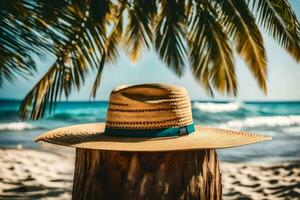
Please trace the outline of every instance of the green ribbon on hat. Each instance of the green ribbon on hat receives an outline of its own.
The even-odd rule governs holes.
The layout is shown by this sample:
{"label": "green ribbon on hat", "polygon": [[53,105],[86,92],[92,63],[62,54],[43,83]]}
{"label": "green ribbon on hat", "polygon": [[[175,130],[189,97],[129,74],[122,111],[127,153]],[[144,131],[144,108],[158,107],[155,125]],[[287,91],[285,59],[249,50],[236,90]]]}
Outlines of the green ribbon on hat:
{"label": "green ribbon on hat", "polygon": [[127,129],[109,128],[105,128],[105,130],[104,134],[108,136],[127,137],[165,137],[180,136],[189,134],[194,132],[195,131],[195,127],[193,123],[191,124],[186,126],[180,127],[162,128],[158,129],[137,129],[139,130],[133,129]]}

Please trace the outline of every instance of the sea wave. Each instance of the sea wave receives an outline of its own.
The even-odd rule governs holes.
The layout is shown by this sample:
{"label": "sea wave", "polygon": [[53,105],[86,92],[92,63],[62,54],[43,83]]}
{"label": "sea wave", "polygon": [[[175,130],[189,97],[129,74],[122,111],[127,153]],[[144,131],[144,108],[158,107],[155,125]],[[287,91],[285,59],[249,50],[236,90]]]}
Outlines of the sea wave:
{"label": "sea wave", "polygon": [[195,102],[194,104],[193,102],[193,107],[202,111],[211,113],[226,112],[232,112],[238,110],[240,108],[241,104],[237,102],[225,103],[205,103]]}
{"label": "sea wave", "polygon": [[37,128],[33,125],[29,123],[23,122],[12,122],[8,123],[0,123],[0,131],[19,131],[33,129]]}
{"label": "sea wave", "polygon": [[300,125],[300,115],[289,115],[287,116],[274,116],[254,117],[249,117],[242,120],[233,120],[220,125],[221,127],[232,128],[239,128],[237,129],[244,128],[263,127],[283,127],[296,126]]}

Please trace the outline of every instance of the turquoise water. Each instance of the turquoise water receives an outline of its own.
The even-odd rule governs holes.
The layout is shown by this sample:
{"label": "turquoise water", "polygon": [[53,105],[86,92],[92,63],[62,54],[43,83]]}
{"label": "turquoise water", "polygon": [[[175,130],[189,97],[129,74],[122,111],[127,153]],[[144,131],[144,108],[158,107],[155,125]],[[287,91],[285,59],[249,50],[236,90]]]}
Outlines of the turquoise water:
{"label": "turquoise water", "polygon": [[[218,150],[219,155],[221,160],[234,162],[253,161],[265,161],[269,162],[287,160],[294,160],[299,159],[300,153],[300,102],[217,102],[201,102],[193,101],[192,106],[194,122],[197,124],[233,129],[244,130],[272,136],[274,140],[266,142],[237,148]],[[59,127],[81,123],[100,122],[105,122],[106,112],[108,106],[107,102],[67,102],[59,103],[56,108],[55,113],[40,120],[36,121],[19,121],[17,113],[20,101],[6,101],[2,100],[0,103],[0,147],[6,147],[15,148],[17,145],[21,145],[25,148],[32,148],[39,149],[43,148],[41,144],[34,143],[34,138],[44,131]]]}

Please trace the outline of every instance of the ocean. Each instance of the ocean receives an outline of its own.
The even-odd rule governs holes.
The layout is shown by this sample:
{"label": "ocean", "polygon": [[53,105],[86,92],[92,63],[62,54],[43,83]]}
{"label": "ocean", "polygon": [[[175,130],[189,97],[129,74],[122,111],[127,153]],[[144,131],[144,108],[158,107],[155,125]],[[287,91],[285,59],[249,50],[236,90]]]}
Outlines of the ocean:
{"label": "ocean", "polygon": [[[192,107],[194,123],[204,125],[230,129],[243,130],[272,136],[274,140],[235,148],[218,150],[219,160],[231,162],[275,162],[291,160],[299,160],[300,156],[300,102],[214,102],[192,101]],[[18,110],[20,101],[0,100],[0,148],[14,148],[22,146],[22,148],[43,149],[42,143],[35,143],[34,138],[45,131],[59,127],[82,123],[105,122],[106,114],[108,102],[61,102],[57,104],[55,112],[53,114],[36,121],[20,121],[18,118]]]}

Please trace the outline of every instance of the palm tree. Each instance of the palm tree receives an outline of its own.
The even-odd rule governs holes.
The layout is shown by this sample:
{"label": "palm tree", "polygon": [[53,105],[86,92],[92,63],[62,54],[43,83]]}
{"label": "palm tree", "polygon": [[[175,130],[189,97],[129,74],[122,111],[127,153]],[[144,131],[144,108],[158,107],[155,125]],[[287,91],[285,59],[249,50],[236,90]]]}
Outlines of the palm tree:
{"label": "palm tree", "polygon": [[196,79],[212,94],[214,90],[231,95],[237,95],[237,81],[233,59],[233,51],[237,52],[248,66],[262,91],[267,92],[266,83],[267,68],[266,63],[266,54],[259,25],[298,62],[300,61],[300,26],[288,0],[151,0],[129,0],[125,1],[93,0],[1,0],[0,8],[0,88],[4,80],[12,81],[15,76],[19,75],[29,78],[35,71],[36,67],[33,57],[47,55],[55,56],[56,60],[49,69],[23,100],[19,112],[21,118],[37,119],[53,109],[56,102],[63,96],[67,97],[75,87],[79,90],[89,71],[96,70],[97,75],[90,94],[95,97],[101,78],[101,74],[105,64],[109,62],[113,63],[117,61],[119,46],[124,46],[131,60],[135,61],[139,58],[142,48],[155,49],[159,56],[171,70],[180,77],[183,73],[188,62]]}

